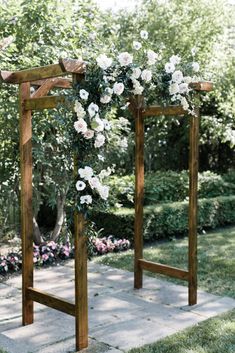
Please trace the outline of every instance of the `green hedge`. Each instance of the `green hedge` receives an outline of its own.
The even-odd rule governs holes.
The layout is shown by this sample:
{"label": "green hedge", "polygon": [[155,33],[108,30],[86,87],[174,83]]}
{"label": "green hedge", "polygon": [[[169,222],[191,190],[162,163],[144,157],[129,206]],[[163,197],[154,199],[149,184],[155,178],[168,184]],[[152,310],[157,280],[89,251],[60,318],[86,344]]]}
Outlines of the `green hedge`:
{"label": "green hedge", "polygon": [[[183,201],[187,199],[189,191],[189,180],[187,171],[176,172],[172,171],[167,171],[163,172],[146,173],[145,178],[145,186],[144,205],[150,205],[160,203]],[[214,197],[235,195],[235,171],[231,170],[225,174],[221,175],[208,171],[199,173],[198,192],[199,198],[210,198]],[[110,178],[109,183],[111,192],[110,193],[110,203],[114,206],[117,202],[122,204],[125,207],[132,207],[134,198],[134,175],[128,175],[124,176],[114,176]]]}
{"label": "green hedge", "polygon": [[[186,234],[188,231],[188,202],[186,201],[180,202],[168,203],[152,206],[144,206],[144,240],[153,240]],[[235,196],[226,196],[207,199],[199,199],[198,224],[198,228],[199,230],[232,224],[235,224]],[[104,229],[104,235],[113,235],[120,238],[127,238],[132,241],[133,240],[134,208],[121,208],[117,210],[112,210],[108,213],[102,212],[94,212],[92,218],[98,227]]]}

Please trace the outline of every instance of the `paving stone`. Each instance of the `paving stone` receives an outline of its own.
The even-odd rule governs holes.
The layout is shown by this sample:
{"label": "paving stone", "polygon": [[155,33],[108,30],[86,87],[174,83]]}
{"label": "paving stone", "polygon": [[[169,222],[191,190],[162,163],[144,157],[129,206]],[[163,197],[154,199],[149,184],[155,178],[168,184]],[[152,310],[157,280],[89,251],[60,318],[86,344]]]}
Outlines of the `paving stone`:
{"label": "paving stone", "polygon": [[200,315],[204,317],[209,318],[215,316],[232,309],[235,308],[235,300],[231,298],[226,297],[222,297],[215,301],[207,302],[205,304],[201,305],[197,305],[193,307],[192,308],[192,312]]}
{"label": "paving stone", "polygon": [[1,334],[0,335],[0,347],[10,353],[28,353],[28,349],[27,345],[24,344],[20,345],[15,342],[15,340],[9,338]]}
{"label": "paving stone", "polygon": [[14,297],[19,294],[20,296],[21,292],[19,290],[8,285],[1,283],[0,284],[0,299],[6,299]]}

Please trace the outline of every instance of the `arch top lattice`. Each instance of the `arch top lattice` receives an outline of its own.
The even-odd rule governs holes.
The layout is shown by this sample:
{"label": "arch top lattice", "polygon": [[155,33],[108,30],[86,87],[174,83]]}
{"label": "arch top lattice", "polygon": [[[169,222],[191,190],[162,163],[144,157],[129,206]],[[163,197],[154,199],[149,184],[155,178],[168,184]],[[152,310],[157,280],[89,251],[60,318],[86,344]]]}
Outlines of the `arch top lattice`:
{"label": "arch top lattice", "polygon": [[[32,324],[34,314],[33,303],[38,302],[47,306],[71,315],[75,317],[76,350],[80,350],[88,346],[88,310],[87,287],[87,258],[86,239],[83,234],[85,220],[81,214],[75,213],[75,304],[34,287],[33,274],[33,230],[32,193],[32,129],[31,116],[33,110],[39,110],[56,108],[58,103],[62,103],[66,98],[62,95],[47,95],[52,88],[71,89],[73,83],[78,83],[84,78],[85,68],[84,62],[72,59],[60,59],[57,64],[50,65],[19,71],[0,71],[0,82],[10,84],[19,84],[20,141],[21,192],[21,220],[22,254],[23,259],[22,268],[23,325]],[[189,194],[189,237],[188,270],[181,269],[157,263],[150,262],[143,259],[143,207],[144,185],[144,120],[149,116],[166,116],[189,115],[181,106],[152,106],[144,107],[142,96],[136,96],[131,99],[130,108],[135,119],[135,224],[134,228],[135,250],[135,261],[134,288],[142,288],[143,270],[160,273],[187,281],[189,293],[189,306],[197,303],[197,196],[198,162],[199,109],[194,117],[190,119],[189,174],[190,187]],[[198,92],[208,92],[212,90],[212,82],[195,82],[191,84],[191,88]],[[36,88],[32,94],[31,87]]]}

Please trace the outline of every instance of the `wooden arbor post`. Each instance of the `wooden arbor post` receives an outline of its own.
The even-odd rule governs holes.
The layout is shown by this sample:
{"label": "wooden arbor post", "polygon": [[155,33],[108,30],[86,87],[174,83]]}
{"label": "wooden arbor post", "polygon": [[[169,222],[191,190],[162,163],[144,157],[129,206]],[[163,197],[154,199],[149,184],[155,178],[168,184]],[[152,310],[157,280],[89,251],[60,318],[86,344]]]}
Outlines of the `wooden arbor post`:
{"label": "wooden arbor post", "polygon": [[[198,149],[199,127],[199,111],[196,111],[196,115],[190,117],[190,130],[189,134],[190,140],[189,145],[189,223],[188,258],[188,270],[186,270],[144,260],[143,255],[143,211],[144,189],[144,118],[151,116],[178,116],[188,115],[181,106],[170,106],[166,107],[156,106],[150,106],[144,109],[142,97],[136,96],[131,102],[131,107],[135,120],[135,211],[134,240],[135,247],[134,268],[134,288],[138,289],[143,287],[143,270],[162,274],[183,280],[188,281],[188,304],[193,305],[197,303],[197,194],[198,172]],[[197,91],[212,91],[212,84],[209,82],[199,82],[190,84],[192,88]]]}
{"label": "wooden arbor post", "polygon": [[[21,225],[22,247],[22,319],[23,325],[33,324],[34,316],[33,303],[37,302],[75,317],[76,350],[80,350],[88,346],[88,325],[87,276],[87,264],[86,239],[83,234],[84,232],[84,219],[81,214],[75,213],[75,304],[56,296],[33,287],[33,222],[32,199],[32,127],[31,116],[32,110],[39,110],[55,108],[59,102],[63,102],[65,98],[62,96],[45,96],[53,87],[66,88],[72,88],[71,80],[61,77],[70,74],[74,75],[74,81],[78,82],[82,79],[85,68],[84,63],[77,60],[63,59],[57,64],[15,72],[3,71],[0,72],[0,78],[1,82],[19,84],[20,139],[21,192]],[[37,90],[30,96],[30,89],[31,85],[37,87]]]}

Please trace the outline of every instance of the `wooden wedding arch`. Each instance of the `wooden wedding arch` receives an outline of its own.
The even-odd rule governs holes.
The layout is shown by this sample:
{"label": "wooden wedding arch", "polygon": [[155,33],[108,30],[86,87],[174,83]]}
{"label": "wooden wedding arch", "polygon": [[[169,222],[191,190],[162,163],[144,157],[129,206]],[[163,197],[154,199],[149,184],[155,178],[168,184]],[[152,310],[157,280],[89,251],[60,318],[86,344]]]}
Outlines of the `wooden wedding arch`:
{"label": "wooden wedding arch", "polygon": [[[67,59],[61,59],[58,64],[51,65],[14,72],[8,71],[0,71],[0,78],[1,82],[12,84],[19,84],[20,143],[21,189],[21,218],[22,252],[23,261],[22,266],[22,307],[23,325],[33,324],[34,312],[33,303],[37,302],[75,317],[76,350],[80,350],[88,346],[88,302],[87,279],[87,259],[86,238],[83,234],[85,221],[82,215],[75,212],[75,302],[73,303],[34,287],[33,272],[33,246],[32,175],[33,168],[32,157],[32,111],[57,108],[57,104],[65,102],[65,97],[61,95],[46,95],[54,88],[68,89],[83,79],[85,71],[85,64],[79,60]],[[131,99],[130,108],[135,119],[135,224],[134,228],[135,258],[134,289],[142,288],[143,282],[143,270],[159,273],[188,281],[188,305],[194,305],[197,301],[197,195],[198,161],[199,111],[190,119],[189,174],[189,236],[188,259],[188,270],[176,268],[158,263],[154,263],[143,259],[143,208],[144,186],[144,120],[149,116],[188,116],[181,106],[153,106],[145,107],[143,97],[136,96]],[[212,84],[208,82],[195,82],[190,85],[194,90],[199,92],[212,90]],[[31,94],[31,87],[35,87],[35,91]]]}

